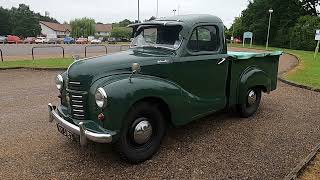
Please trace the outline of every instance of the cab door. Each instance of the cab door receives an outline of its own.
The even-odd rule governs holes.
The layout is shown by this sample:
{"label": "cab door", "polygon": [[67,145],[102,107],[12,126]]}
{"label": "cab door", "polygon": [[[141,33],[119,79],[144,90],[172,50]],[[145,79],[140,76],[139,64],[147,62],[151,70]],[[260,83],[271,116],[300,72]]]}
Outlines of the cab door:
{"label": "cab door", "polygon": [[175,62],[174,63],[172,78],[177,84],[181,86],[186,95],[186,111],[190,116],[194,117],[224,108],[227,102],[226,92],[228,73],[227,53],[223,53],[224,42],[222,38],[224,37],[222,29],[215,25],[203,25],[195,27],[186,47],[186,53]]}

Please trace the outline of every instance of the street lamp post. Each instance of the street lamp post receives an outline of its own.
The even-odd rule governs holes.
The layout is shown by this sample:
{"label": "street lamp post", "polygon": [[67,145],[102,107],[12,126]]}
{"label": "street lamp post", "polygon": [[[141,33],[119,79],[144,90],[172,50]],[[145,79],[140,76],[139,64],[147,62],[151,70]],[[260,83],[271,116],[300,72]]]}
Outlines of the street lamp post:
{"label": "street lamp post", "polygon": [[138,0],[138,24],[140,21],[140,2],[139,1],[141,0]]}
{"label": "street lamp post", "polygon": [[157,0],[157,5],[156,18],[158,18],[159,10],[159,0]]}
{"label": "street lamp post", "polygon": [[173,11],[174,15],[175,15],[177,10],[175,8]]}
{"label": "street lamp post", "polygon": [[273,9],[269,9],[269,15],[270,13],[269,18],[269,22],[268,29],[267,38],[266,47],[266,51],[268,49],[269,43],[270,29],[271,23],[272,13],[274,12]]}

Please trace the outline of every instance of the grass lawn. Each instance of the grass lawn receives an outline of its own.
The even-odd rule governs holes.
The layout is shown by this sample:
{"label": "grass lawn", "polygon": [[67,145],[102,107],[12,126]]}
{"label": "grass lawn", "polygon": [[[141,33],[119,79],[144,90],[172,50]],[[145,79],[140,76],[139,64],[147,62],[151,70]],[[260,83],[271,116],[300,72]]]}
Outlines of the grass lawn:
{"label": "grass lawn", "polygon": [[26,60],[8,61],[0,62],[0,69],[3,68],[14,68],[18,67],[37,68],[68,68],[68,67],[74,60],[71,58],[64,58],[66,59],[60,58],[56,58],[54,59],[37,59],[33,61],[31,60]]}
{"label": "grass lawn", "polygon": [[[288,53],[293,54],[298,57],[301,61],[298,67],[294,70],[284,75],[284,78],[288,80],[312,87],[316,88],[320,88],[320,52],[318,55],[316,61],[314,58],[314,52],[310,51],[295,50],[279,48],[270,47],[269,50],[280,50]],[[260,49],[264,50],[265,48],[266,47],[262,46],[253,45],[252,48],[256,49]],[[234,44],[230,46],[233,47],[242,47],[242,45],[238,44]],[[249,45],[247,45],[246,48],[249,48]]]}

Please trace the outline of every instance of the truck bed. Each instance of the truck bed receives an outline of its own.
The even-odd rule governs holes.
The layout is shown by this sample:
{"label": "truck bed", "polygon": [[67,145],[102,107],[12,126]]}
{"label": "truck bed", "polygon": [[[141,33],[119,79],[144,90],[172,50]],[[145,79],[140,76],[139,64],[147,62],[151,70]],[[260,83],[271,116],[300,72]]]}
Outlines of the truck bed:
{"label": "truck bed", "polygon": [[270,81],[270,87],[267,87],[266,92],[269,92],[275,90],[277,86],[278,68],[279,62],[279,58],[282,53],[281,51],[267,52],[256,53],[254,52],[240,52],[228,51],[229,58],[231,58],[229,65],[229,85],[230,83],[229,92],[229,105],[233,105],[239,102],[238,96],[239,98],[239,88],[243,88],[244,84],[243,85],[244,80],[248,74],[257,72],[258,70],[260,74],[264,74]]}

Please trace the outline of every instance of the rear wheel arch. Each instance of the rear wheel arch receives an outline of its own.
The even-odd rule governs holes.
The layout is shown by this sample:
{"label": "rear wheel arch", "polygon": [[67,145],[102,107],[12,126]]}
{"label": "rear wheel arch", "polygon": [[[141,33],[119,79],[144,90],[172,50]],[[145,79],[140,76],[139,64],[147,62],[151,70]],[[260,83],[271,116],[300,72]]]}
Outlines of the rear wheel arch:
{"label": "rear wheel arch", "polygon": [[257,68],[258,67],[251,67],[251,68],[245,71],[241,77],[240,80],[238,92],[238,104],[244,103],[245,101],[245,99],[244,98],[248,90],[252,88],[258,88],[262,90],[263,92],[268,93],[271,91],[271,80],[269,76],[262,70]]}

